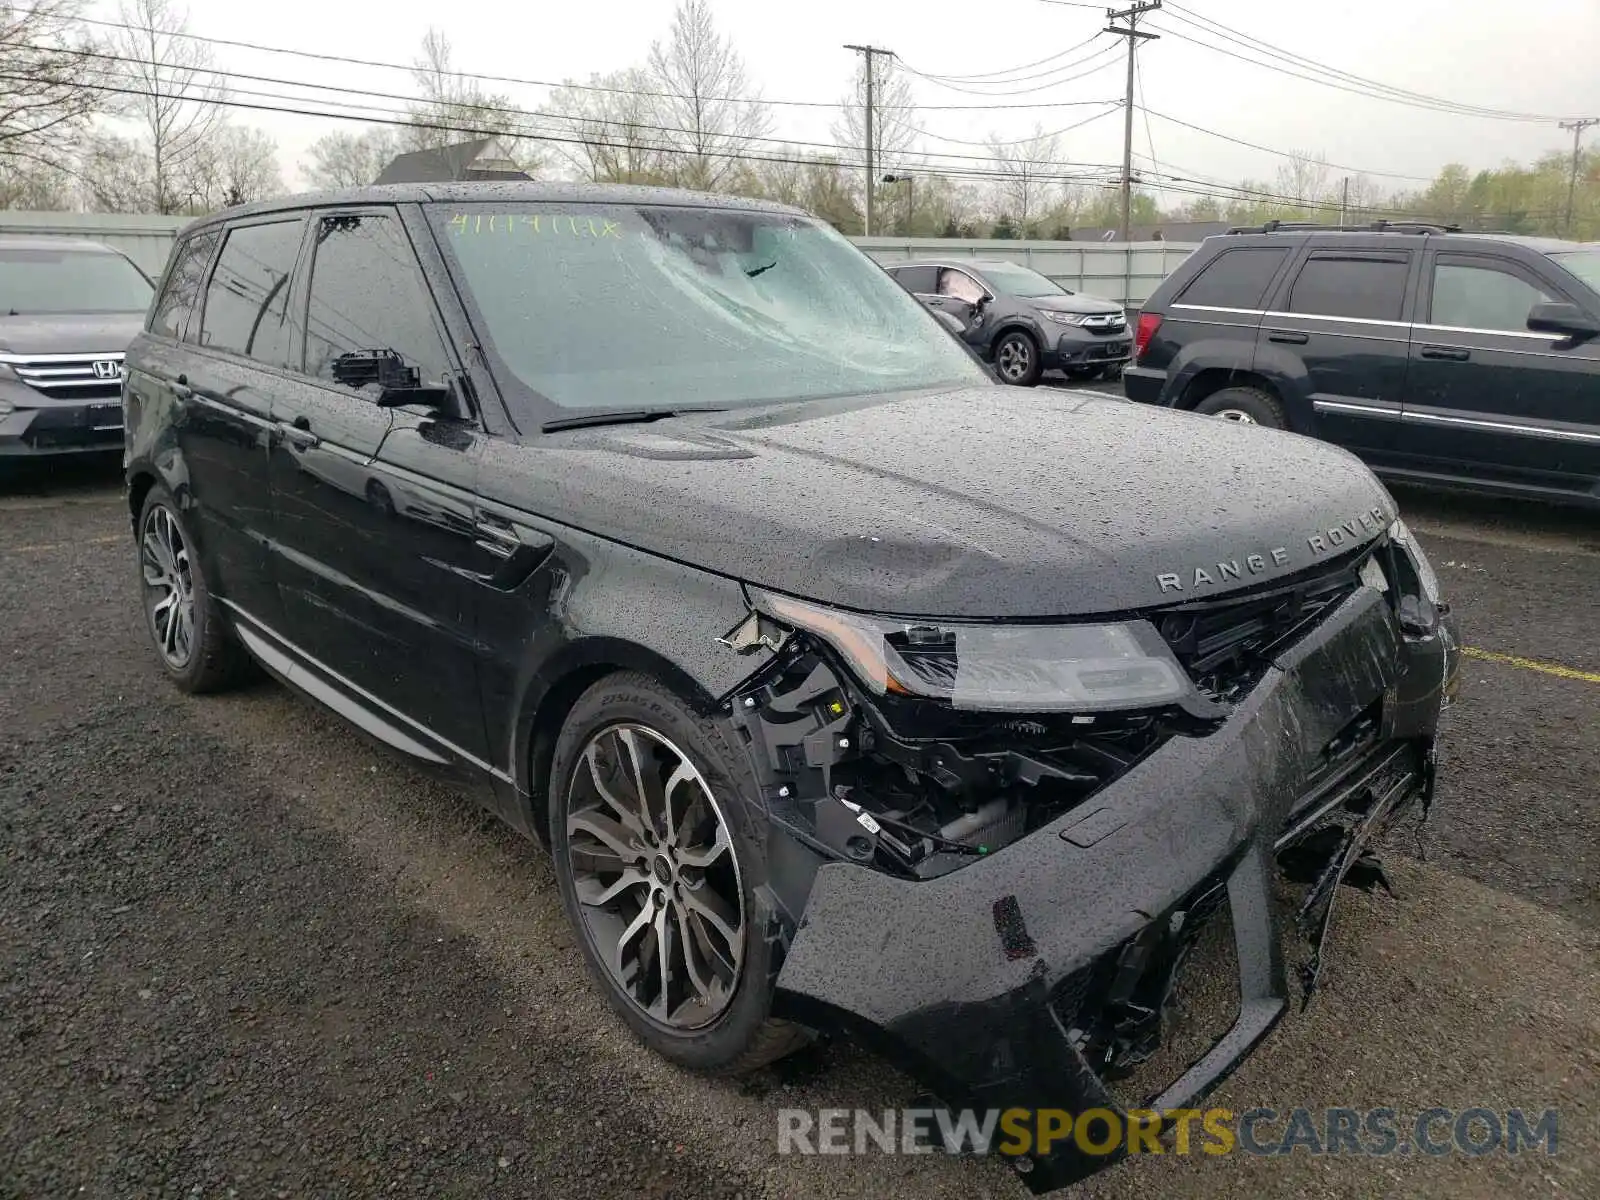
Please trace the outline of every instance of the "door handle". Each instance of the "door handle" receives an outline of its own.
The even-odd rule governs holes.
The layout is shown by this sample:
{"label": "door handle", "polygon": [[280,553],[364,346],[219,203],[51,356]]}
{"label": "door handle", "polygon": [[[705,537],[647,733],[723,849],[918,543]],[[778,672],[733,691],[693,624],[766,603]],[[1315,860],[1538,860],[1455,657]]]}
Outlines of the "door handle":
{"label": "door handle", "polygon": [[1276,343],[1293,344],[1306,344],[1309,339],[1309,334],[1303,332],[1284,330],[1271,330],[1268,334],[1269,340]]}
{"label": "door handle", "polygon": [[1464,348],[1435,345],[1422,345],[1420,352],[1421,357],[1428,359],[1456,361],[1466,361],[1470,359],[1470,351]]}
{"label": "door handle", "polygon": [[313,448],[320,444],[320,438],[312,432],[309,419],[303,415],[295,417],[290,423],[278,422],[279,433],[282,440],[289,442],[294,448],[303,450]]}

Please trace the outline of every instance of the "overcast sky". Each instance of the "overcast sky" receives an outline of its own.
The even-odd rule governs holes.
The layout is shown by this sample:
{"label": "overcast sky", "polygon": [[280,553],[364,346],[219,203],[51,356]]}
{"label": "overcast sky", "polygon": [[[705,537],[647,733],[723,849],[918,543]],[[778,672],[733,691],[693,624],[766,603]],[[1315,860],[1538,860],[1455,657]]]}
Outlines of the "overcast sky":
{"label": "overcast sky", "polygon": [[[1537,5],[1465,0],[1346,0],[1341,4],[1285,3],[1281,0],[1184,0],[1186,10],[1319,62],[1400,88],[1483,107],[1553,115],[1600,115],[1600,0],[1547,0]],[[1152,110],[1270,148],[1308,152],[1363,171],[1428,176],[1451,160],[1479,168],[1571,146],[1571,137],[1552,124],[1492,120],[1435,112],[1353,95],[1225,57],[1186,38],[1246,51],[1167,12],[1148,17],[1147,27],[1167,35],[1140,51],[1143,99]],[[339,4],[324,0],[190,0],[190,31],[207,36],[402,63],[412,62],[430,25],[446,32],[461,70],[539,80],[576,79],[640,63],[671,22],[673,0],[590,0],[519,5],[402,0]],[[1105,24],[1104,11],[1037,0],[928,0],[711,0],[721,29],[734,40],[751,76],[771,99],[835,101],[847,91],[855,58],[841,43],[869,43],[893,49],[911,67],[928,74],[968,76],[1016,67],[1082,42]],[[1271,179],[1280,158],[1161,121],[1136,121],[1135,150],[1177,173],[1228,180]],[[406,75],[218,47],[216,65],[233,71],[399,93],[413,90]],[[985,111],[924,111],[921,128],[955,139],[1022,138],[1037,124],[1057,130],[1097,110],[1061,107]],[[1044,91],[1012,96],[969,95],[916,80],[916,98],[925,105],[1032,104],[1119,98],[1124,86],[1123,59],[1107,54],[1104,69]],[[286,181],[299,187],[296,165],[311,142],[333,128],[360,129],[353,123],[235,110],[232,120],[262,127],[278,140]],[[1117,113],[1063,136],[1062,157],[1078,162],[1120,162],[1122,121]],[[836,113],[824,109],[774,108],[775,136],[827,142]],[[543,88],[492,85],[526,108],[543,101]],[[981,155],[981,148],[928,141],[926,148]],[[116,0],[100,0],[94,15],[116,20]],[[989,90],[1032,88],[1045,80],[1030,80]],[[1408,187],[1406,180],[1383,179],[1384,187]],[[262,83],[236,86],[284,91]]]}

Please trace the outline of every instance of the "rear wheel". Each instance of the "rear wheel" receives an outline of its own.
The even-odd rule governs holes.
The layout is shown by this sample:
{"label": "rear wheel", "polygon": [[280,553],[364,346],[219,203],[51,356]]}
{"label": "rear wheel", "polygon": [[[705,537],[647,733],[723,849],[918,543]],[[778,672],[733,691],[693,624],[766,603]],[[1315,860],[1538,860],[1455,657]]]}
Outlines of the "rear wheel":
{"label": "rear wheel", "polygon": [[1194,412],[1240,423],[1261,425],[1275,429],[1287,429],[1287,423],[1280,404],[1276,397],[1261,389],[1245,387],[1231,387],[1222,389],[1208,396],[1194,407]]}
{"label": "rear wheel", "polygon": [[1018,386],[1033,386],[1037,381],[1041,372],[1041,361],[1038,347],[1032,336],[1023,331],[1014,330],[1002,336],[995,344],[994,359],[997,372],[1005,383]]}
{"label": "rear wheel", "polygon": [[773,947],[754,897],[766,878],[764,847],[744,798],[755,790],[742,754],[659,683],[639,673],[611,675],[585,692],[574,707],[556,745],[551,773],[552,847],[562,899],[592,972],[612,1005],[640,1038],[664,1056],[694,1070],[738,1074],[763,1065],[805,1043],[808,1034],[798,1026],[771,1019]]}
{"label": "rear wheel", "polygon": [[143,503],[138,526],[138,548],[141,591],[148,629],[165,672],[183,690],[194,694],[220,690],[237,683],[251,672],[248,655],[232,636],[205,579],[192,536],[170,491],[160,483],[152,486]]}

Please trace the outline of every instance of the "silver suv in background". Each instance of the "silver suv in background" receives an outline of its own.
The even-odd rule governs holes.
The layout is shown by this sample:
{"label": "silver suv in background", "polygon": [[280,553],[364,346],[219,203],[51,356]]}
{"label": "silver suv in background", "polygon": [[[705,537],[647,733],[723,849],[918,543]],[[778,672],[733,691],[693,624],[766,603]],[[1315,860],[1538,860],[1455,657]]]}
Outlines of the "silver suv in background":
{"label": "silver suv in background", "polygon": [[91,452],[120,452],[124,441],[121,390],[124,350],[142,327],[154,287],[132,260],[100,243],[51,237],[0,236],[0,470],[21,459]]}

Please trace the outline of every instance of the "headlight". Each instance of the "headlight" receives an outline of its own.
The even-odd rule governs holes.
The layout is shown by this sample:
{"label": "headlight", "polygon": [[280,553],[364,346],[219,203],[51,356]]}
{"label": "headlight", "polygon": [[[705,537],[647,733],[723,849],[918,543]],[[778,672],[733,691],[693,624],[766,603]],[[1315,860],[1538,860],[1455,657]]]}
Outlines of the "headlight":
{"label": "headlight", "polygon": [[1403,550],[1412,565],[1425,598],[1436,605],[1441,601],[1441,591],[1436,574],[1425,554],[1403,521],[1397,518],[1390,527],[1389,534],[1392,541]]}
{"label": "headlight", "polygon": [[941,700],[966,710],[1049,712],[1103,712],[1174,704],[1195,698],[1194,686],[1155,629],[1146,620],[1109,624],[1053,625],[985,624],[881,618],[833,609],[781,595],[752,590],[755,607],[776,620],[822,638],[844,657],[859,680],[874,692]]}
{"label": "headlight", "polygon": [[1040,310],[1045,319],[1061,325],[1081,325],[1088,314],[1060,312],[1048,310]]}

